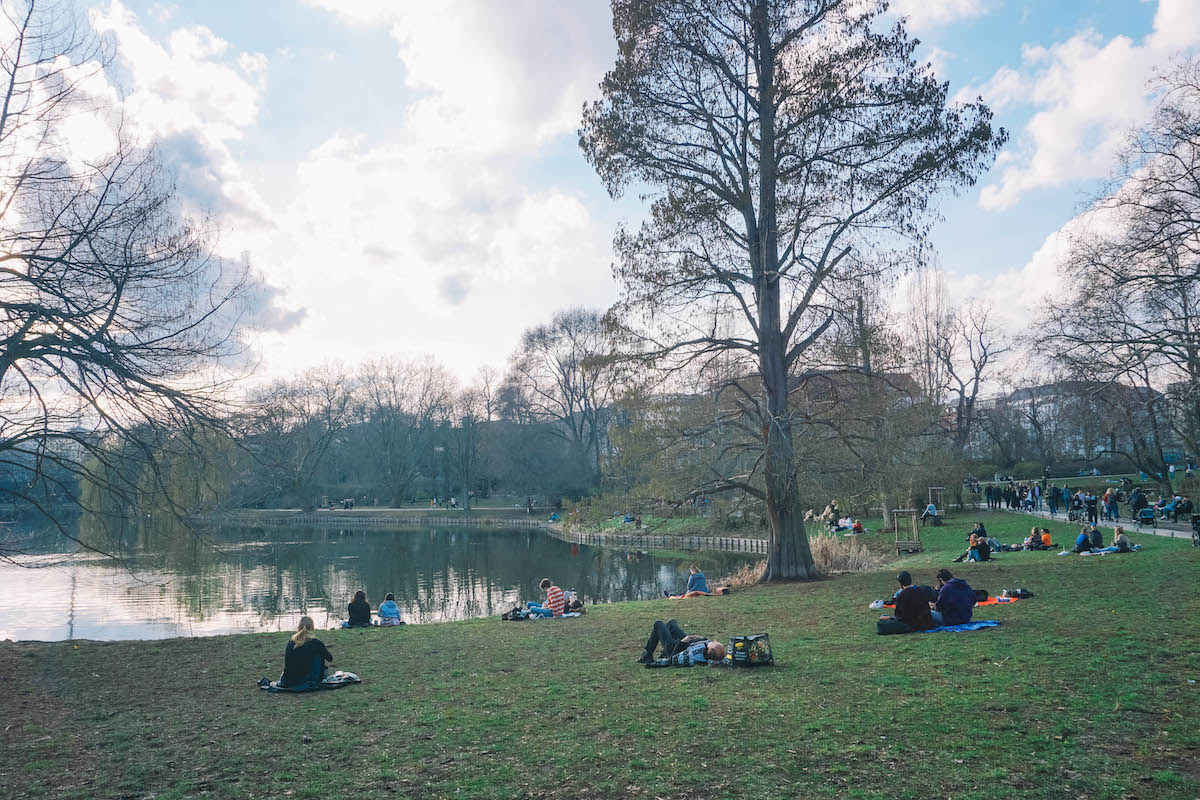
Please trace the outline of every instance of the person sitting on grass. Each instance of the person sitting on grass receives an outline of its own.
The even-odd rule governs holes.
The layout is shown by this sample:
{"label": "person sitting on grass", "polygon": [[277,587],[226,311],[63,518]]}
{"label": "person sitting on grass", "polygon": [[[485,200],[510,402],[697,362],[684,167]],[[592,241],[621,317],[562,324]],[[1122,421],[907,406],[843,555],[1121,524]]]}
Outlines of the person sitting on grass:
{"label": "person sitting on grass", "polygon": [[[675,619],[664,622],[660,620],[654,622],[652,631],[638,662],[650,666],[681,666],[686,667],[699,664],[718,665],[724,660],[726,653],[724,646],[720,643],[699,635],[686,635]],[[655,650],[660,647],[662,651],[662,661],[655,661]]]}
{"label": "person sitting on grass", "polygon": [[851,528],[851,533],[856,534],[863,534],[866,530],[862,524],[861,520],[855,520]]}
{"label": "person sitting on grass", "polygon": [[1105,553],[1127,553],[1132,552],[1135,548],[1124,530],[1123,526],[1115,526],[1114,531],[1113,545],[1100,549],[1094,552]]}
{"label": "person sitting on grass", "polygon": [[1025,539],[1023,544],[1027,550],[1038,550],[1043,549],[1040,529],[1035,525],[1031,530],[1030,535]]}
{"label": "person sitting on grass", "polygon": [[948,569],[942,568],[937,574],[937,584],[938,596],[930,613],[936,627],[964,624],[971,620],[976,599],[974,591],[962,578],[955,578]]}
{"label": "person sitting on grass", "polygon": [[1092,548],[1091,539],[1088,528],[1085,527],[1080,529],[1080,533],[1076,541],[1072,552],[1077,553],[1091,552]]}
{"label": "person sitting on grass", "polygon": [[690,574],[686,588],[684,592],[678,595],[674,595],[665,589],[662,594],[667,597],[691,597],[712,594],[711,590],[708,588],[705,576],[695,564],[689,566],[689,570]]}
{"label": "person sitting on grass", "polygon": [[401,617],[400,610],[395,602],[393,593],[388,593],[378,610],[379,626],[396,626],[405,624]]}
{"label": "person sitting on grass", "polygon": [[540,583],[540,587],[546,594],[545,603],[529,602],[527,608],[531,615],[537,615],[545,617],[563,616],[565,605],[565,596],[563,590],[552,583],[549,578],[544,578]]}
{"label": "person sitting on grass", "polygon": [[1041,535],[1043,549],[1050,549],[1053,547],[1052,542],[1052,538],[1049,529],[1042,527],[1042,537]]}
{"label": "person sitting on grass", "polygon": [[359,589],[355,594],[353,599],[348,606],[348,620],[347,627],[371,627],[371,610],[364,591]]}
{"label": "person sitting on grass", "polygon": [[688,581],[686,591],[709,592],[705,575],[699,570],[697,565],[694,564],[689,566],[690,575]]}
{"label": "person sitting on grass", "polygon": [[894,616],[881,616],[876,625],[877,634],[882,635],[902,634],[927,630],[934,627],[930,607],[930,595],[932,591],[928,586],[913,586],[909,571],[901,571],[896,577],[901,589],[895,596],[895,607]]}
{"label": "person sitting on grass", "polygon": [[311,617],[303,616],[300,620],[296,632],[289,640],[285,650],[285,665],[278,682],[279,687],[295,688],[310,684],[320,683],[326,676],[326,662],[332,663],[333,657],[321,641],[313,637],[314,624]]}
{"label": "person sitting on grass", "polygon": [[1092,523],[1088,530],[1089,539],[1092,547],[1098,549],[1103,547],[1103,536],[1096,523]]}

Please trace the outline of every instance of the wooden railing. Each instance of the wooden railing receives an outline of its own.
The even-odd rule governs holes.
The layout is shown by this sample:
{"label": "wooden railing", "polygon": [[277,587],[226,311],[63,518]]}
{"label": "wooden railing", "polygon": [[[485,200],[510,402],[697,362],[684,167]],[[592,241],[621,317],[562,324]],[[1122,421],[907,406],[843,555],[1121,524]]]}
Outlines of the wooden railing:
{"label": "wooden railing", "polygon": [[555,528],[547,528],[549,534],[565,541],[601,546],[646,549],[656,548],[719,551],[766,555],[766,540],[734,537],[712,537],[616,533],[565,531]]}

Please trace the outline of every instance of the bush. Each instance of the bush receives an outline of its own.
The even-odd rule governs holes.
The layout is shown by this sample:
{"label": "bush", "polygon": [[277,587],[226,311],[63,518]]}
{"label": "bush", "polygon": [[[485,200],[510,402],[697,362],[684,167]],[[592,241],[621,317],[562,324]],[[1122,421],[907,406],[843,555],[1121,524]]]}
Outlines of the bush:
{"label": "bush", "polygon": [[[881,556],[871,553],[863,543],[855,537],[850,537],[827,535],[818,535],[810,538],[810,546],[817,571],[823,575],[838,573],[863,572],[881,569],[887,563]],[[742,566],[719,582],[732,587],[756,585],[764,571],[766,564],[765,560]]]}
{"label": "bush", "polygon": [[1039,461],[1023,461],[1017,463],[1011,471],[1013,476],[1018,480],[1039,479],[1043,476],[1043,464]]}

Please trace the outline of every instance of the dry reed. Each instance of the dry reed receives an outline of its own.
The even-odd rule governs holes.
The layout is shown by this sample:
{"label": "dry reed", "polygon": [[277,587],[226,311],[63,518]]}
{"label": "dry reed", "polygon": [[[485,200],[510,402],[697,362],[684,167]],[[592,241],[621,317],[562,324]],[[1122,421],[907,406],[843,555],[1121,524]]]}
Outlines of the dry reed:
{"label": "dry reed", "polygon": [[[865,545],[855,537],[844,537],[832,535],[817,535],[809,539],[811,550],[818,573],[825,575],[840,573],[873,571],[882,568],[886,562],[881,556],[871,553]],[[719,583],[735,588],[756,585],[764,571],[766,560],[744,565],[727,576]]]}

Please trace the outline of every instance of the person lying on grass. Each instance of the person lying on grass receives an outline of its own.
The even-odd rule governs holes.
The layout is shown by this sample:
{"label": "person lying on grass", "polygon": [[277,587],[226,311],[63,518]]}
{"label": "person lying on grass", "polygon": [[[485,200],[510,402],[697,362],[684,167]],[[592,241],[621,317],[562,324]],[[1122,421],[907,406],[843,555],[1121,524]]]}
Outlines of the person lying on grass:
{"label": "person lying on grass", "polygon": [[878,635],[902,634],[932,629],[934,625],[930,609],[933,591],[929,586],[913,586],[909,571],[901,571],[896,578],[901,588],[895,596],[895,616],[881,616],[876,625]]}
{"label": "person lying on grass", "polygon": [[[727,654],[724,647],[721,643],[699,635],[686,635],[675,619],[664,622],[660,620],[655,621],[650,637],[638,662],[646,665],[677,666],[686,667],[699,664],[720,665]],[[660,646],[662,650],[662,661],[656,661],[654,653]]]}
{"label": "person lying on grass", "polygon": [[333,657],[321,641],[313,637],[314,623],[310,617],[304,615],[300,620],[296,632],[290,639],[285,650],[285,666],[278,682],[279,686],[293,688],[318,683],[326,677],[326,662],[333,663]]}
{"label": "person lying on grass", "polygon": [[942,568],[937,574],[937,584],[938,596],[936,602],[932,604],[931,616],[936,627],[964,624],[971,620],[976,599],[974,591],[963,578],[955,578],[948,569]]}

